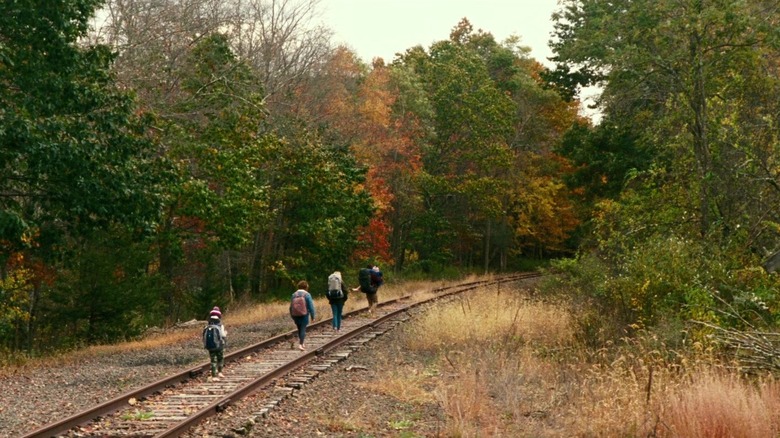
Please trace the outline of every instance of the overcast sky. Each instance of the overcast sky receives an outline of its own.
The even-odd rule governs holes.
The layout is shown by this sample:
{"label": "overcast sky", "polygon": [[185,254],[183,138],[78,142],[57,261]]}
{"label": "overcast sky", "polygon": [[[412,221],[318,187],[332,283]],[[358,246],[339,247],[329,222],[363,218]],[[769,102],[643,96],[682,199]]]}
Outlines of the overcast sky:
{"label": "overcast sky", "polygon": [[521,44],[532,49],[530,56],[545,65],[552,66],[547,60],[552,54],[547,45],[552,29],[551,15],[557,6],[557,0],[321,0],[322,18],[324,24],[335,31],[335,40],[353,49],[367,64],[375,57],[382,57],[387,62],[393,61],[394,54],[420,44],[427,50],[433,42],[447,39],[452,30],[464,16],[470,21],[475,30],[481,29],[492,34],[500,42],[513,34],[521,38]]}

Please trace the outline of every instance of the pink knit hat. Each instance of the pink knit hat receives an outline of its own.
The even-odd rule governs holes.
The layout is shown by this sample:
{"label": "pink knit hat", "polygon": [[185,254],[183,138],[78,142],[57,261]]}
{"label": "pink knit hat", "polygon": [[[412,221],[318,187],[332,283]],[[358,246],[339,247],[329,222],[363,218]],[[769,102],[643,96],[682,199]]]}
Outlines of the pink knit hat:
{"label": "pink knit hat", "polygon": [[221,317],[222,315],[220,310],[219,307],[215,306],[211,311],[210,313],[210,317],[222,318]]}

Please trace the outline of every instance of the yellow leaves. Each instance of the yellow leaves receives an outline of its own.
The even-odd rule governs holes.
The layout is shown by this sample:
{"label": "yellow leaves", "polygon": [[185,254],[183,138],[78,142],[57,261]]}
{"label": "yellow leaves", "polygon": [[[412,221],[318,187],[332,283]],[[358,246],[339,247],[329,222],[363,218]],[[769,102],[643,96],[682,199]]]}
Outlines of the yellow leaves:
{"label": "yellow leaves", "polygon": [[[32,270],[24,267],[18,266],[10,270],[4,279],[0,279],[0,329],[5,325],[28,320],[29,316],[27,311],[30,295],[33,289],[33,283],[34,275]],[[18,255],[17,260],[21,261],[22,256]]]}
{"label": "yellow leaves", "polygon": [[547,175],[540,175],[530,174],[525,176],[522,185],[517,187],[513,193],[512,222],[517,236],[524,239],[530,244],[552,246],[556,246],[566,239],[569,233],[578,223],[570,202],[567,197],[566,187],[559,181]]}

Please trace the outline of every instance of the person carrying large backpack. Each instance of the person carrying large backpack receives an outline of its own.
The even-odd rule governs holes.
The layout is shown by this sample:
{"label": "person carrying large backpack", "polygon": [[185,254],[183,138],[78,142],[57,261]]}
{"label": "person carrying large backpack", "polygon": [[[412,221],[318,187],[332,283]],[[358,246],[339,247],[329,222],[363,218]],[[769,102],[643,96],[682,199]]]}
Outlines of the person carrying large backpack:
{"label": "person carrying large backpack", "polygon": [[348,298],[348,289],[342,279],[341,272],[339,271],[334,271],[328,278],[328,289],[326,294],[333,313],[332,326],[335,331],[340,331],[343,313],[343,307]]}
{"label": "person carrying large backpack", "polygon": [[221,320],[222,315],[219,307],[215,306],[210,312],[208,322],[203,331],[203,346],[208,350],[210,358],[211,370],[210,380],[219,381],[220,378],[224,377],[222,371],[224,367],[224,349],[226,346],[226,340],[227,332]]}
{"label": "person carrying large backpack", "polygon": [[369,314],[373,315],[375,311],[378,301],[377,293],[378,289],[383,283],[382,273],[377,266],[373,266],[370,264],[361,269],[358,274],[359,285],[358,289],[365,294],[368,302],[368,310]]}
{"label": "person carrying large backpack", "polygon": [[305,350],[305,344],[306,328],[310,319],[314,322],[315,316],[315,310],[313,300],[308,290],[309,288],[308,282],[302,280],[297,283],[297,290],[291,295],[290,312],[291,317],[295,323],[298,330],[299,346],[299,350]]}

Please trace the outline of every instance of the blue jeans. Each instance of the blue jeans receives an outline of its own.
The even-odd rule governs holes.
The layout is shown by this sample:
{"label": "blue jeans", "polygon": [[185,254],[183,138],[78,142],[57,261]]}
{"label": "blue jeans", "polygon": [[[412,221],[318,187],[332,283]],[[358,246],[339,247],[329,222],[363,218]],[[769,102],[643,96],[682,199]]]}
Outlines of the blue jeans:
{"label": "blue jeans", "polygon": [[303,346],[306,334],[306,329],[309,322],[309,315],[304,315],[302,316],[293,316],[292,318],[294,321],[298,330],[299,345],[300,344]]}
{"label": "blue jeans", "polygon": [[339,330],[341,326],[344,302],[336,303],[331,304],[332,314],[333,312],[332,327]]}

